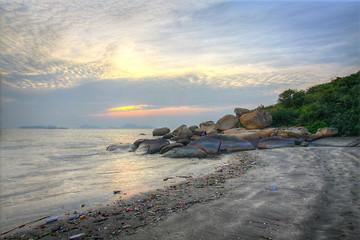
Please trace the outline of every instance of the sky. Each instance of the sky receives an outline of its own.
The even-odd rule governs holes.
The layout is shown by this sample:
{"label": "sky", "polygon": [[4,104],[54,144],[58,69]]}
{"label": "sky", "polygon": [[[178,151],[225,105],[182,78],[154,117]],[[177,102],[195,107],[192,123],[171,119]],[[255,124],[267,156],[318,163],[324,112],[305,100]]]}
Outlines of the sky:
{"label": "sky", "polygon": [[77,128],[83,124],[103,127],[119,127],[128,123],[145,126],[177,128],[180,124],[195,125],[210,120],[215,122],[226,114],[232,114],[235,107],[254,109],[261,105],[275,104],[281,92],[288,89],[303,89],[357,72],[360,65],[360,1],[257,1],[193,0],[85,0],[81,1],[75,0],[0,0],[0,28],[1,128],[15,128],[32,125],[51,125],[60,127]]}

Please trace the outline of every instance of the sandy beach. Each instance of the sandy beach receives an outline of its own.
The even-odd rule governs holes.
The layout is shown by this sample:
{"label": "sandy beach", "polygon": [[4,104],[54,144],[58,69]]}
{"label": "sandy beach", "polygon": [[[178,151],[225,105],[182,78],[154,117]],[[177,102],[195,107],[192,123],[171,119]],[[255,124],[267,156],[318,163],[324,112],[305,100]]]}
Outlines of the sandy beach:
{"label": "sandy beach", "polygon": [[[360,204],[359,191],[360,154],[359,147],[349,148],[330,147],[304,148],[297,147],[279,149],[265,150],[237,153],[229,156],[229,164],[219,167],[211,174],[194,179],[190,176],[171,176],[174,178],[164,179],[168,186],[154,192],[119,201],[116,205],[98,209],[93,209],[83,213],[71,214],[49,223],[44,220],[34,223],[27,224],[21,228],[2,235],[1,239],[169,239],[357,239],[360,234]],[[181,184],[170,185],[168,184],[180,178],[184,180]]]}

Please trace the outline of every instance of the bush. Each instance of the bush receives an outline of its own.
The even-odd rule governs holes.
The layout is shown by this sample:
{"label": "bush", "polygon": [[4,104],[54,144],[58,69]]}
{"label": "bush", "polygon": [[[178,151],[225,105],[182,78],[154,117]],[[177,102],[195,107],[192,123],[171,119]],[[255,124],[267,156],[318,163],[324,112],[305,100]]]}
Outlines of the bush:
{"label": "bush", "polygon": [[312,125],[308,126],[306,126],[309,132],[313,133],[314,134],[316,133],[319,128],[329,127],[328,126],[328,124],[324,121],[320,121],[319,120],[315,121]]}

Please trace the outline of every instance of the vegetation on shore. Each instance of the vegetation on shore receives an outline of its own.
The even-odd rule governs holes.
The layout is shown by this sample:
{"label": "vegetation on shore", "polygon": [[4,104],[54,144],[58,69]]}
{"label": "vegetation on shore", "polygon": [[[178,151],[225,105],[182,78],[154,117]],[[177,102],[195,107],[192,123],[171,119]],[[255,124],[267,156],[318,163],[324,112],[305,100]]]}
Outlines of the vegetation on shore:
{"label": "vegetation on shore", "polygon": [[326,83],[313,86],[306,90],[299,90],[289,89],[280,94],[278,100],[277,104],[261,108],[269,112],[273,117],[273,126],[279,127],[282,126],[306,126],[310,132],[315,133],[319,127],[336,127],[339,131],[339,135],[346,136],[360,136],[360,70],[358,72],[345,77],[338,77]]}

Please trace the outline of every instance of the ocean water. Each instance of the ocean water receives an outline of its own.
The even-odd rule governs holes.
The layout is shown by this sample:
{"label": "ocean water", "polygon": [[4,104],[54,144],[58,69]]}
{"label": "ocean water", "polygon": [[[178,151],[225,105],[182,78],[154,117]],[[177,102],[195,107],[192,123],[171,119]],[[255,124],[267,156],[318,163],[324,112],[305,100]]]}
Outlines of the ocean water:
{"label": "ocean water", "polygon": [[[184,179],[175,176],[196,176],[208,174],[226,161],[225,156],[206,159],[175,159],[165,158],[158,154],[142,155],[128,151],[129,147],[113,152],[106,151],[106,147],[111,144],[121,143],[128,147],[136,140],[142,138],[154,138],[150,129],[137,130],[87,130],[59,129],[48,130],[28,129],[18,129],[16,130],[1,130],[0,155],[0,226],[1,233],[29,221],[46,216],[60,216],[67,212],[82,210],[81,206],[85,204],[85,209],[103,206],[138,193],[145,192],[183,181]],[[123,194],[112,194],[116,190],[121,190]],[[162,180],[169,177],[175,177],[166,182]]]}

